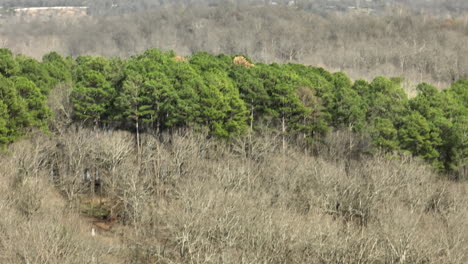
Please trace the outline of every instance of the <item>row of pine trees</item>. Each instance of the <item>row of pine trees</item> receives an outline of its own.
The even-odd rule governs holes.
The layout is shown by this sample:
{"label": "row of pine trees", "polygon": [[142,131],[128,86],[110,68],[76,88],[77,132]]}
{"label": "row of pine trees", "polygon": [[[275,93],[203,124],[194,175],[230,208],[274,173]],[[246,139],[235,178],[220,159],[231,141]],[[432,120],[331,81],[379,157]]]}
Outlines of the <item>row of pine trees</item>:
{"label": "row of pine trees", "polygon": [[235,137],[268,129],[276,131],[283,136],[298,137],[311,144],[318,142],[332,130],[343,129],[369,134],[374,147],[389,152],[407,152],[425,160],[441,171],[454,171],[467,162],[468,150],[467,140],[468,124],[468,80],[459,80],[443,91],[425,83],[419,84],[417,97],[409,98],[400,85],[403,79],[378,77],[370,83],[364,80],[353,81],[342,72],[331,73],[321,68],[296,64],[267,64],[235,63],[240,57],[199,52],[188,58],[182,58],[173,53],[154,49],[127,59],[81,56],[75,59],[69,57],[65,58],[54,52],[44,55],[42,62],[19,55],[15,55],[6,49],[0,49],[0,145],[4,146],[28,134],[31,129],[38,128],[47,130],[48,122],[53,116],[46,103],[49,95],[58,84],[66,83],[73,87],[70,99],[73,105],[73,122],[97,128],[104,126],[130,130],[138,134],[143,131],[163,132],[185,127],[208,130],[210,135],[228,140]]}

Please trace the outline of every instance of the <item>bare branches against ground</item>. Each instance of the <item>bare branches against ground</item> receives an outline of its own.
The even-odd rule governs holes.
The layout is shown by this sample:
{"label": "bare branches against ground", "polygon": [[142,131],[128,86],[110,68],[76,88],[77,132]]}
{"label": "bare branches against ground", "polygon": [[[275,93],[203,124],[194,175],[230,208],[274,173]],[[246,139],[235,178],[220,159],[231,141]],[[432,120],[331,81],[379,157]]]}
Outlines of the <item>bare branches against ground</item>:
{"label": "bare branches against ground", "polygon": [[[467,183],[442,180],[420,162],[409,157],[390,157],[378,154],[371,158],[354,151],[360,140],[347,133],[335,134],[328,140],[350,143],[348,151],[331,149],[342,144],[330,142],[326,149],[315,149],[320,157],[305,155],[303,150],[289,146],[285,152],[281,151],[281,139],[266,135],[239,139],[227,144],[186,131],[160,137],[143,134],[140,164],[137,163],[132,135],[125,132],[109,132],[73,129],[53,139],[42,136],[16,143],[1,156],[1,192],[0,253],[2,262],[92,263],[93,258],[109,264],[118,259],[126,263],[465,263],[468,259],[468,228],[466,224],[468,213]],[[103,231],[116,238],[118,242],[95,239],[70,223],[78,217],[77,212],[114,225]],[[85,167],[98,174],[101,180],[100,191],[91,191],[90,185],[82,182],[82,174]],[[93,200],[95,209],[88,210]]]}

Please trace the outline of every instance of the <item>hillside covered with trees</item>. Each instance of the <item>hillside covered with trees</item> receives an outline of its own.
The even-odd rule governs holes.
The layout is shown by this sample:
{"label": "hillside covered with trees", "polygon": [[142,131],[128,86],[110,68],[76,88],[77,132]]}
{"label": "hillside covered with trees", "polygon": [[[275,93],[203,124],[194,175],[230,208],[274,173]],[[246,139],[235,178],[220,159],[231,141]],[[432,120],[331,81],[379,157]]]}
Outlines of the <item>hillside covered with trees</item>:
{"label": "hillside covered with trees", "polygon": [[39,61],[2,49],[0,54],[0,141],[0,263],[335,263],[466,263],[468,259],[468,204],[466,174],[468,81],[460,78],[444,91],[423,82],[417,86],[418,95],[409,97],[401,86],[402,78],[378,77],[371,81],[352,80],[343,72],[329,72],[319,67],[296,64],[262,64],[241,56],[199,52],[187,57],[178,56],[173,52],[154,49],[127,58],[90,56],[64,57],[54,52],[47,54]]}
{"label": "hillside covered with trees", "polygon": [[158,0],[0,0],[0,263],[90,263],[234,263],[337,263],[468,264],[468,17],[467,0]]}
{"label": "hillside covered with trees", "polygon": [[468,113],[468,80],[462,79],[454,82],[450,88],[440,91],[436,87],[423,83],[417,86],[418,95],[410,99],[400,85],[403,79],[379,77],[370,82],[363,80],[352,81],[346,74],[339,72],[331,73],[321,68],[296,64],[266,64],[251,62],[241,56],[216,55],[200,52],[186,58],[178,56],[172,52],[150,50],[127,59],[81,56],[75,59],[62,57],[56,53],[46,54],[41,63],[31,58],[13,54],[4,48],[1,52],[0,69],[1,105],[0,140],[4,146],[26,135],[33,127],[45,130],[54,118],[46,103],[47,97],[54,93],[53,88],[59,84],[69,89],[70,113],[66,113],[73,123],[98,129],[124,129],[135,133],[140,147],[139,134],[145,132],[158,134],[183,128],[191,128],[197,131],[208,131],[209,135],[228,140],[248,134],[271,130],[286,141],[292,141],[313,151],[315,145],[324,143],[323,138],[332,131],[345,130],[368,136],[372,148],[361,150],[370,152],[379,150],[390,154],[407,153],[425,160],[439,171],[452,174],[456,178],[466,178]]}

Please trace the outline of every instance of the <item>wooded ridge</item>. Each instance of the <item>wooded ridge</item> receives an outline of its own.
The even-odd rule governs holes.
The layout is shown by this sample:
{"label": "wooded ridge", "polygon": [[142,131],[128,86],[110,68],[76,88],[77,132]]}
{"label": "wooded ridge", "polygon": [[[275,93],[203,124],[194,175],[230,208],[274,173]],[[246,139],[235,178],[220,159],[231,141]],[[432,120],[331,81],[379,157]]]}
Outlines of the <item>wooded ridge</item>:
{"label": "wooded ridge", "polygon": [[[330,73],[322,68],[297,64],[270,64],[256,63],[242,56],[220,55],[199,52],[190,57],[181,57],[172,52],[153,49],[127,59],[84,56],[64,58],[55,52],[45,55],[41,62],[21,55],[15,55],[7,49],[0,49],[0,145],[5,146],[26,135],[35,128],[54,131],[54,120],[68,118],[73,123],[98,129],[123,129],[135,132],[139,147],[139,133],[145,132],[160,133],[189,127],[197,131],[207,131],[209,135],[229,141],[234,138],[252,133],[260,133],[266,129],[273,130],[285,140],[293,140],[303,146],[311,147],[322,142],[329,131],[346,130],[368,136],[373,150],[381,150],[387,153],[409,153],[426,161],[441,172],[448,172],[458,178],[467,176],[462,173],[468,157],[467,133],[468,129],[468,79],[462,79],[453,83],[451,87],[442,91],[424,82],[417,86],[418,94],[410,99],[401,86],[402,78],[377,77],[372,81],[359,80],[353,81],[343,72]],[[69,95],[71,113],[57,109],[56,94],[65,90]]]}

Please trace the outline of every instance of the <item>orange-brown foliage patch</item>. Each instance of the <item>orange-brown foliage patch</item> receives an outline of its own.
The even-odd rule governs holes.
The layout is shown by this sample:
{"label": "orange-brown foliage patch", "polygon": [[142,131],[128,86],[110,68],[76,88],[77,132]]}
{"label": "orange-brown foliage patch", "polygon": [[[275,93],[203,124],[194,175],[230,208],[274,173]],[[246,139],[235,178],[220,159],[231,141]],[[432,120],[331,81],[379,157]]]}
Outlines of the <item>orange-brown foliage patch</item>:
{"label": "orange-brown foliage patch", "polygon": [[254,67],[254,64],[252,64],[248,61],[247,60],[247,59],[242,56],[237,56],[233,59],[233,63],[236,65],[244,66],[245,67],[249,68]]}
{"label": "orange-brown foliage patch", "polygon": [[187,62],[187,59],[181,56],[177,56],[173,57],[173,61],[174,60],[178,62]]}

